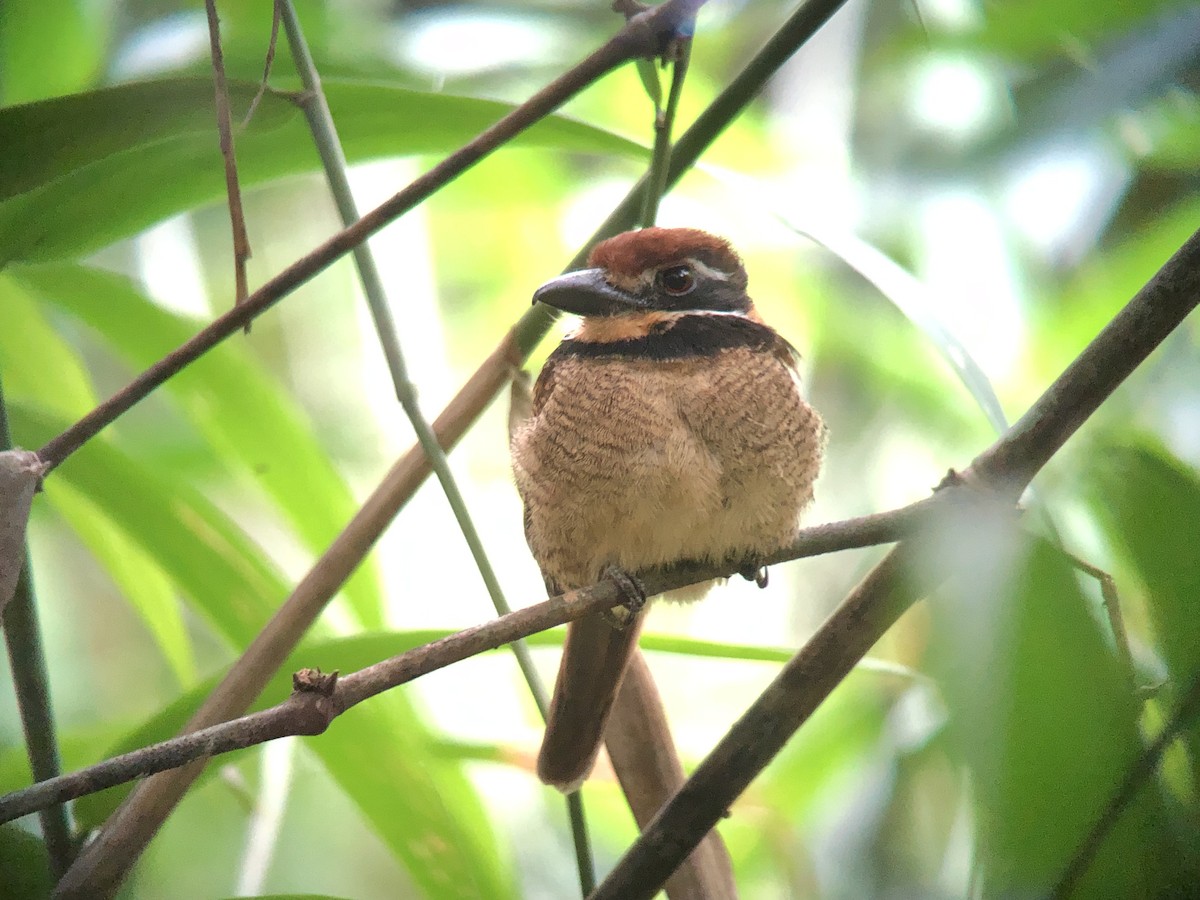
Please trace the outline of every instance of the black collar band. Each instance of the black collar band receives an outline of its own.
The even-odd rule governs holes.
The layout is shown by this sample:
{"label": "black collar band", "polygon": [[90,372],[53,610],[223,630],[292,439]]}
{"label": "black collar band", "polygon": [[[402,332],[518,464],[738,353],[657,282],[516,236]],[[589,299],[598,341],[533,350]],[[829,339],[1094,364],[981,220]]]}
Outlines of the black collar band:
{"label": "black collar band", "polygon": [[565,339],[555,351],[556,356],[661,360],[673,360],[716,355],[719,351],[740,347],[754,349],[773,348],[783,340],[768,326],[739,315],[698,313],[679,316],[654,325],[648,334],[642,337],[604,342],[594,342]]}

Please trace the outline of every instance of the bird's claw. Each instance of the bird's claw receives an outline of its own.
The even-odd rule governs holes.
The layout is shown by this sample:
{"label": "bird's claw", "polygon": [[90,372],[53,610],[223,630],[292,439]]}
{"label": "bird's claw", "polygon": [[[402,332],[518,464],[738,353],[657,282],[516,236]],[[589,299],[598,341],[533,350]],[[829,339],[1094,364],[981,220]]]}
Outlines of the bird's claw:
{"label": "bird's claw", "polygon": [[609,565],[603,571],[602,578],[615,584],[621,599],[621,607],[624,611],[624,615],[620,615],[612,610],[601,610],[601,616],[616,630],[624,630],[632,623],[645,606],[647,598],[645,588],[637,578],[617,565]]}
{"label": "bird's claw", "polygon": [[763,589],[768,585],[769,579],[768,567],[755,562],[748,562],[739,569],[739,573],[746,581],[754,581],[759,589]]}

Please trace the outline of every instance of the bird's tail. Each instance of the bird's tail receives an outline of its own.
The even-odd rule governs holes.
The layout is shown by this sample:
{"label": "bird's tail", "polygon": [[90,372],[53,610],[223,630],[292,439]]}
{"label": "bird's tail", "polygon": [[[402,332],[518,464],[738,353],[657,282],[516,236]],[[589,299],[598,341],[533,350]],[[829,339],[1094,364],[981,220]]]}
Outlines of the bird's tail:
{"label": "bird's tail", "polygon": [[596,760],[610,714],[632,653],[636,647],[643,618],[639,613],[624,629],[617,629],[599,615],[590,615],[569,624],[544,737],[538,757],[537,770],[540,780],[566,793],[575,790],[589,774]]}

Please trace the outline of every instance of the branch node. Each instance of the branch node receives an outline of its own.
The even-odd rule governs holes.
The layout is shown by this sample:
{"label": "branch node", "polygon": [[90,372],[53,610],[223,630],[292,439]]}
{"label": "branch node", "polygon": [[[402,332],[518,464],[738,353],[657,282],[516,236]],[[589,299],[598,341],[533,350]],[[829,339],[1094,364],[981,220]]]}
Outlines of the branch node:
{"label": "branch node", "polygon": [[291,708],[289,733],[313,736],[324,733],[333,721],[343,710],[334,695],[339,675],[338,671],[327,674],[316,668],[305,668],[293,673],[293,693],[285,705]]}
{"label": "branch node", "polygon": [[293,673],[293,689],[296,694],[313,693],[326,697],[331,697],[336,687],[339,675],[337,670],[328,674],[324,673],[318,668],[305,668]]}

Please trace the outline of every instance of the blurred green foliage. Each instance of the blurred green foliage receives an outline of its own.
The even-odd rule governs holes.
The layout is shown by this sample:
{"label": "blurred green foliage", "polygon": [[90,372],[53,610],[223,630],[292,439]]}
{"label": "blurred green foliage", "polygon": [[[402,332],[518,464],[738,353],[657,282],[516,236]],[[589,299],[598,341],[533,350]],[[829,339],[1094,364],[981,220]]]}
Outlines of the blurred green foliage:
{"label": "blurred green foliage", "polygon": [[[914,500],[993,439],[979,383],[967,391],[954,373],[980,372],[1013,420],[1194,229],[1200,212],[1200,13],[1186,1],[863,3],[842,11],[663,204],[662,221],[721,230],[744,252],[758,305],[806,354],[811,392],[833,435],[813,522]],[[953,576],[875,649],[884,665],[864,666],[840,687],[722,823],[744,897],[1033,896],[1048,891],[1132,762],[1170,718],[1199,673],[1200,354],[1191,320],[1097,414],[1037,481],[1036,509],[1020,523],[983,527],[967,556],[934,555]],[[392,458],[410,443],[361,320],[351,271],[341,263],[181,375],[61,466],[36,504],[31,541],[65,761],[73,769],[172,733],[338,532]],[[0,370],[16,443],[35,448],[228,306],[233,285],[202,5],[188,0],[4,0],[0,15]],[[192,897],[302,890],[357,897],[569,896],[574,881],[560,808],[528,771],[539,728],[510,659],[495,653],[358,708],[321,737],[288,744],[296,763],[283,800],[273,799],[264,751],[243,751],[216,764],[150,848],[125,895]],[[653,108],[632,65],[612,75],[375,239],[427,413],[434,413],[644,168]],[[605,3],[475,5],[305,2],[297,4],[326,88],[367,208],[563,70],[617,27]],[[647,642],[688,761],[700,757],[772,674],[782,647],[798,645],[878,555],[866,551],[787,566],[761,598],[732,585],[698,609],[656,611]],[[488,615],[485,597],[433,488],[424,489],[259,702],[276,703],[301,665],[348,671]],[[1163,896],[1195,884],[1200,868],[1200,724],[1190,723],[1102,845],[1078,897]],[[236,138],[257,282],[270,276],[336,229],[299,107],[271,91]],[[453,457],[507,588],[538,598],[507,473],[503,410],[490,410]],[[683,128],[791,10],[791,4],[713,2],[702,12],[679,121]],[[245,114],[263,66],[271,2],[219,3],[235,118]],[[911,296],[882,297],[861,275],[863,252],[818,250],[796,233],[856,234],[915,274]],[[1050,518],[1066,550],[1115,575],[1137,665],[1124,673],[1095,583],[1072,570],[1041,525]],[[44,893],[41,848],[31,820],[0,829],[0,868],[14,897]],[[587,788],[601,870],[624,849],[634,827],[611,782]],[[29,782],[9,682],[0,693],[0,791]],[[76,804],[80,828],[95,827],[124,793],[117,789]],[[285,92],[298,82],[282,45],[270,83]]]}

